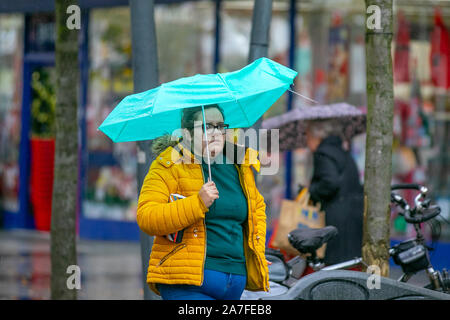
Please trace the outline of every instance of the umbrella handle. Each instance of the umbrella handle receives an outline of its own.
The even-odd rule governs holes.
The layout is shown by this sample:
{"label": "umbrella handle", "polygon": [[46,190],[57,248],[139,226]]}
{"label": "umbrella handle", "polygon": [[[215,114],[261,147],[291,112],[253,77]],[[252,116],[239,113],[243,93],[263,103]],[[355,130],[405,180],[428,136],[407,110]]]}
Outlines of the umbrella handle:
{"label": "umbrella handle", "polygon": [[205,118],[204,105],[202,105],[202,109],[203,121],[204,131],[206,143],[206,147],[208,163],[208,171],[209,173],[208,182],[212,180],[211,175],[210,159],[208,143],[208,139],[206,129],[206,122]]}

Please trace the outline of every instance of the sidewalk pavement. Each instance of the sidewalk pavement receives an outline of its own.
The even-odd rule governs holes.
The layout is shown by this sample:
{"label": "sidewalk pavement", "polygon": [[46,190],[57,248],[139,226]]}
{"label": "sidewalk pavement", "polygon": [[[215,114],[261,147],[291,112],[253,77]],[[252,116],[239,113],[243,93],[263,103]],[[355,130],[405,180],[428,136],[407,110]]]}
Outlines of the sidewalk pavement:
{"label": "sidewalk pavement", "polygon": [[[90,240],[77,240],[78,264],[81,271],[81,288],[78,292],[78,299],[95,300],[103,299],[108,300],[116,300],[143,299],[143,293],[141,281],[141,269],[140,246],[138,242],[97,241]],[[10,231],[0,230],[0,299],[50,299],[50,233],[28,230],[14,230]],[[425,272],[421,272],[411,279],[409,283],[422,286],[428,282]],[[401,275],[401,268],[391,268],[390,277],[397,280]]]}
{"label": "sidewalk pavement", "polygon": [[[126,242],[77,240],[78,263],[81,271],[81,288],[78,292],[78,299],[143,299],[143,293],[141,279],[141,269],[140,248],[138,242]],[[8,231],[0,230],[0,299],[50,299],[50,234],[44,232],[25,230],[18,230]]]}

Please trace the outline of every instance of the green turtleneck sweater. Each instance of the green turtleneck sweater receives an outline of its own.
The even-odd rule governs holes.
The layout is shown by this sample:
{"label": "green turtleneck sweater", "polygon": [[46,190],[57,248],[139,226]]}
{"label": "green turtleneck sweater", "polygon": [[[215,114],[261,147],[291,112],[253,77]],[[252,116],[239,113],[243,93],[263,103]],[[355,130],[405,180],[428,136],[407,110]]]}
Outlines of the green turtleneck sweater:
{"label": "green turtleneck sweater", "polygon": [[[217,271],[242,275],[246,275],[246,268],[244,250],[243,223],[246,223],[248,213],[247,200],[241,186],[237,169],[233,163],[226,164],[225,156],[223,153],[217,156],[223,158],[223,164],[211,163],[211,172],[212,178],[219,192],[219,198],[215,200],[209,208],[205,218],[207,238],[207,244],[205,268]],[[207,163],[203,162],[202,167],[206,182],[208,180],[208,167]]]}

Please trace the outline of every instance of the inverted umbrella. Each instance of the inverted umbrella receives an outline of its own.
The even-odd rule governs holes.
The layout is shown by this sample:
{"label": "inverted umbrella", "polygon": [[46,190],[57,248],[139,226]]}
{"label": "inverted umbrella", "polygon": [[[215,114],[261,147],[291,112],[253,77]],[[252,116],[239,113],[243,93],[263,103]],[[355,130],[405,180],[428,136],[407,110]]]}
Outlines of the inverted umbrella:
{"label": "inverted umbrella", "polygon": [[220,106],[224,112],[224,117],[230,128],[240,128],[252,126],[292,84],[297,72],[267,58],[263,57],[237,71],[225,73],[211,74],[198,74],[162,84],[158,87],[153,89],[125,97],[113,110],[102,123],[99,129],[115,142],[150,140],[168,133],[171,133],[180,128],[181,122],[182,110],[186,108],[216,104]]}
{"label": "inverted umbrella", "polygon": [[294,109],[281,115],[267,119],[262,122],[262,128],[267,129],[279,129],[279,145],[280,151],[292,150],[298,148],[302,148],[306,147],[306,139],[305,135],[306,129],[306,121],[310,120],[331,119],[338,119],[343,128],[343,135],[346,140],[350,140],[355,135],[366,132],[366,111],[346,103],[337,103],[335,104],[303,107]]}

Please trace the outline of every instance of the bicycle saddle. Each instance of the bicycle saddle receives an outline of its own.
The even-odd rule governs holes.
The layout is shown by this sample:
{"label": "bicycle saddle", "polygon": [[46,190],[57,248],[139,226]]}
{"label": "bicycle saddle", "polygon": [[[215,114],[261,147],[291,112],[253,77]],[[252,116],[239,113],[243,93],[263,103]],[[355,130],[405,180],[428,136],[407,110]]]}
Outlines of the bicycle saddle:
{"label": "bicycle saddle", "polygon": [[328,226],[323,228],[318,229],[306,228],[304,227],[296,229],[292,231],[288,234],[288,239],[292,246],[296,249],[301,253],[313,253],[332,238],[336,236],[338,232],[337,228],[333,226]]}

